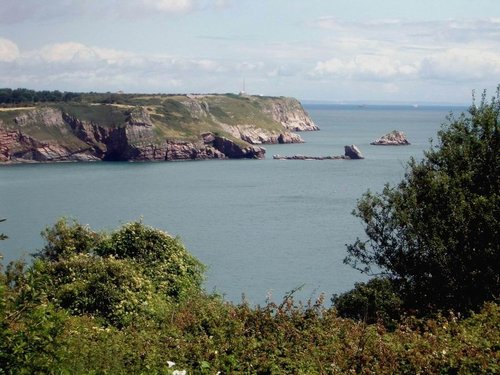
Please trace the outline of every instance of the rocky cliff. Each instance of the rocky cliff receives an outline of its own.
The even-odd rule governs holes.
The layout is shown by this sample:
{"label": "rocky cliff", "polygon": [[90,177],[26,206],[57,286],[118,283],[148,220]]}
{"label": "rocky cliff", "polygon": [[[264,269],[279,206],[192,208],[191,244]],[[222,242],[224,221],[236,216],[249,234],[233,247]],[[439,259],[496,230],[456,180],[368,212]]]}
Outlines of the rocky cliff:
{"label": "rocky cliff", "polygon": [[303,142],[301,137],[291,131],[302,131],[319,130],[296,99],[227,95],[184,95],[174,96],[158,95],[150,96],[128,96],[122,103],[56,103],[28,108],[0,108],[0,162],[38,162],[111,160],[132,161],[157,161],[244,158],[264,158],[265,150],[260,145],[275,143],[292,143]]}

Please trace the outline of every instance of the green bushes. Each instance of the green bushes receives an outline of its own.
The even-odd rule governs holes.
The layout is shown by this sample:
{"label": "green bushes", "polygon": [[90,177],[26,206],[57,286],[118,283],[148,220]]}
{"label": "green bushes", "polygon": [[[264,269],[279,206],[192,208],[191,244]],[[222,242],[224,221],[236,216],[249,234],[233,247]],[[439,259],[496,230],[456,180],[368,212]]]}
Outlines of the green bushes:
{"label": "green bushes", "polygon": [[45,230],[42,234],[46,241],[45,247],[36,255],[38,260],[28,272],[34,277],[42,281],[41,286],[53,304],[75,315],[90,315],[104,320],[107,324],[122,327],[142,315],[157,316],[159,311],[164,311],[168,305],[201,291],[204,268],[202,264],[189,254],[180,241],[159,230],[148,227],[139,222],[129,223],[113,233],[97,233],[77,222],[68,223],[65,219],[61,219],[52,227]]}
{"label": "green bushes", "polygon": [[[28,267],[22,262],[12,263],[0,276],[0,374],[115,374],[130,373],[153,374],[178,374],[186,371],[190,374],[340,374],[351,373],[404,374],[427,373],[498,373],[500,310],[497,304],[488,304],[478,313],[464,320],[452,315],[425,320],[409,317],[393,323],[390,332],[384,323],[398,307],[391,282],[384,279],[375,279],[336,299],[336,307],[325,307],[322,297],[306,304],[296,303],[291,293],[279,303],[270,302],[263,306],[252,307],[245,303],[234,304],[200,291],[203,266],[189,254],[179,241],[158,230],[136,222],[125,225],[112,233],[97,233],[79,223],[62,220],[43,232],[47,242],[32,265]],[[368,320],[360,321],[356,311],[367,311]],[[353,316],[356,320],[339,316],[337,309],[342,315]],[[387,311],[387,316],[376,314],[381,310]]]}
{"label": "green bushes", "polygon": [[370,324],[378,322],[382,322],[386,325],[394,325],[397,320],[401,317],[403,302],[398,294],[398,289],[390,279],[384,278],[375,278],[365,283],[356,283],[354,289],[339,295],[334,295],[331,300],[340,316],[360,320]]}

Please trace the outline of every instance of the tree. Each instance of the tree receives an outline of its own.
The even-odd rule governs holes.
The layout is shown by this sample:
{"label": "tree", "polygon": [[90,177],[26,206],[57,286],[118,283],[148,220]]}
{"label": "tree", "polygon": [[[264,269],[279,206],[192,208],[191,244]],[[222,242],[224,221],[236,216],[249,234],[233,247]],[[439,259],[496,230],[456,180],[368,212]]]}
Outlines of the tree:
{"label": "tree", "polygon": [[410,159],[404,179],[395,187],[386,185],[382,192],[375,194],[369,191],[358,201],[357,208],[353,213],[364,221],[367,240],[358,239],[352,244],[347,246],[348,254],[344,262],[365,273],[385,275],[396,285],[407,307],[424,312],[453,309],[464,312],[480,307],[484,301],[498,298],[500,289],[499,210],[500,179],[499,174],[500,160],[499,145],[500,87],[489,103],[484,92],[478,106],[474,97],[468,113],[455,118],[451,114],[438,133],[438,143],[425,152],[422,160]]}
{"label": "tree", "polygon": [[120,327],[126,325],[141,315],[163,314],[166,305],[180,301],[201,291],[204,267],[197,259],[190,254],[179,240],[160,230],[149,227],[139,222],[125,224],[119,230],[109,233],[97,233],[76,221],[70,222],[61,218],[55,225],[44,230],[42,234],[46,241],[44,248],[36,254],[37,260],[29,270],[42,286],[37,288],[44,291],[51,302],[75,315],[90,315],[104,319],[107,323]]}

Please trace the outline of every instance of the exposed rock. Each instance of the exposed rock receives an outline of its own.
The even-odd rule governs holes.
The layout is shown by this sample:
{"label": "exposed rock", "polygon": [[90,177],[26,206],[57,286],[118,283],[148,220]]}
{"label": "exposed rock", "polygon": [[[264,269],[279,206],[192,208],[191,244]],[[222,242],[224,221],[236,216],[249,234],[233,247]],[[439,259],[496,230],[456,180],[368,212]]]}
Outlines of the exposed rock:
{"label": "exposed rock", "polygon": [[364,158],[359,149],[354,144],[349,146],[345,146],[345,155],[323,156],[311,156],[297,155],[289,156],[273,155],[273,159],[280,160],[347,160],[364,159]]}
{"label": "exposed rock", "polygon": [[209,106],[207,102],[202,100],[202,97],[197,98],[192,96],[186,96],[187,100],[183,101],[182,100],[182,104],[187,107],[192,117],[196,119],[199,119],[208,117],[210,110]]}
{"label": "exposed rock", "polygon": [[401,131],[393,130],[393,131],[379,138],[370,144],[373,145],[410,145],[410,144],[407,139],[405,134]]}
{"label": "exposed rock", "polygon": [[29,124],[43,124],[48,127],[56,127],[65,128],[65,123],[62,116],[62,112],[56,109],[48,107],[40,107],[23,113],[18,116],[14,119],[15,123],[21,127],[25,126]]}
{"label": "exposed rock", "polygon": [[289,132],[287,132],[279,135],[278,139],[278,143],[282,144],[299,143],[304,143],[304,140],[297,134]]}
{"label": "exposed rock", "polygon": [[145,108],[139,107],[135,107],[129,114],[127,118],[127,123],[132,126],[153,127],[153,124],[148,112],[147,112]]}
{"label": "exposed rock", "polygon": [[277,144],[300,143],[304,143],[303,139],[297,134],[286,131],[279,133],[256,127],[252,125],[234,125],[220,124],[221,127],[232,136],[254,145],[267,144]]}
{"label": "exposed rock", "polygon": [[273,155],[273,159],[280,160],[335,160],[348,159],[344,156],[309,156],[297,155],[289,156]]}
{"label": "exposed rock", "polygon": [[273,104],[272,109],[272,117],[285,128],[292,131],[315,131],[319,129],[310,118],[299,102],[294,99],[288,98]]}
{"label": "exposed rock", "polygon": [[243,147],[228,139],[224,137],[217,137],[216,135],[213,145],[217,150],[221,152],[229,158],[240,158],[261,159],[265,158],[265,149],[260,147],[254,146]]}
{"label": "exposed rock", "polygon": [[364,159],[364,157],[361,152],[357,147],[357,146],[353,144],[354,145],[348,145],[344,146],[345,153],[345,157],[351,159]]}

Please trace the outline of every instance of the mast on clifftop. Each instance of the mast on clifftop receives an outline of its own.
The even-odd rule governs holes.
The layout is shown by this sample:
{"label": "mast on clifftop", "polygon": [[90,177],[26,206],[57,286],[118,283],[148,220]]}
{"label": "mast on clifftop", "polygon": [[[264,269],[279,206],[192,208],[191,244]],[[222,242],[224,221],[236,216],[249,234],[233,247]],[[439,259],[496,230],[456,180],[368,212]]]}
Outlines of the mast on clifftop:
{"label": "mast on clifftop", "polygon": [[243,87],[241,91],[239,93],[240,96],[245,96],[247,95],[245,89],[245,79],[243,79]]}

